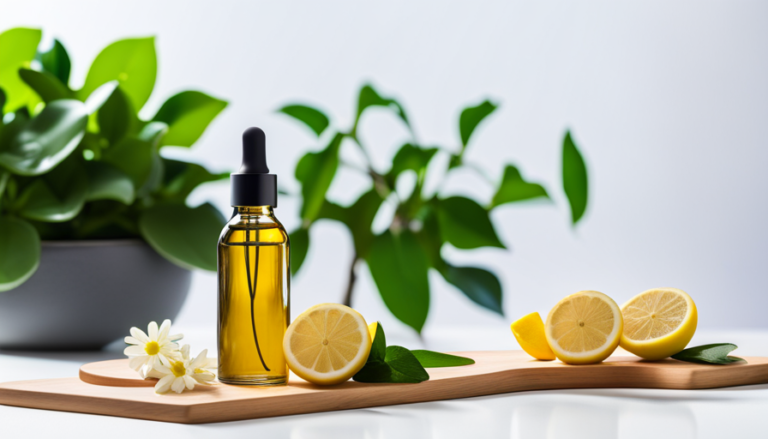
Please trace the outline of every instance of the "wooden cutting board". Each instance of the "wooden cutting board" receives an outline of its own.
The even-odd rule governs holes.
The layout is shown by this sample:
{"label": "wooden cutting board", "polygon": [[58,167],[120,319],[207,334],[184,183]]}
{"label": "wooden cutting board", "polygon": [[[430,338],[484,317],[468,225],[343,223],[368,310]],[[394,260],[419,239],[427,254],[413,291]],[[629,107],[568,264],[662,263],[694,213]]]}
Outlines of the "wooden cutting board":
{"label": "wooden cutting board", "polygon": [[748,362],[721,366],[692,364],[669,359],[657,362],[646,362],[634,357],[612,357],[598,365],[572,366],[557,362],[542,362],[533,360],[521,351],[458,352],[457,354],[475,359],[476,364],[462,367],[428,369],[430,380],[417,384],[369,384],[350,381],[336,386],[325,387],[312,385],[292,375],[288,385],[271,387],[245,387],[220,384],[196,387],[194,391],[177,394],[156,395],[150,386],[154,383],[137,380],[124,359],[85,365],[81,370],[81,378],[70,378],[0,383],[0,404],[33,408],[115,416],[178,423],[208,423],[411,403],[534,390],[580,388],[641,388],[696,389],[768,383],[768,357],[744,357]]}

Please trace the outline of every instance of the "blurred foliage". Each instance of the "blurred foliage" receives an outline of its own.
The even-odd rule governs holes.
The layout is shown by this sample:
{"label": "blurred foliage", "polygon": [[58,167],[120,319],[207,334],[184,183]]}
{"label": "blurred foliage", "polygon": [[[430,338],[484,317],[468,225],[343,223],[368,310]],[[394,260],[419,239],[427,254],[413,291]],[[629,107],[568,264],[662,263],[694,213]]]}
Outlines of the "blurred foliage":
{"label": "blurred foliage", "polygon": [[183,91],[167,99],[153,119],[143,120],[138,114],[153,92],[157,73],[157,60],[154,38],[134,38],[114,42],[101,51],[91,65],[82,88],[74,91],[69,85],[71,61],[59,39],[45,52],[40,46],[42,32],[36,29],[16,28],[0,33],[0,292],[15,288],[33,274],[39,263],[41,240],[68,240],[142,238],[163,256],[183,267],[216,270],[216,240],[224,222],[222,215],[208,204],[192,209],[185,204],[189,194],[200,184],[226,178],[228,174],[212,173],[199,164],[162,158],[160,151],[166,146],[191,147],[211,122],[228,103],[198,91]]}
{"label": "blurred foliage", "polygon": [[[344,304],[351,305],[358,261],[366,263],[383,301],[395,317],[420,333],[428,316],[430,301],[429,269],[435,270],[473,302],[495,313],[503,314],[501,282],[494,273],[482,267],[456,266],[442,256],[441,250],[447,242],[457,249],[468,250],[484,247],[507,248],[498,236],[490,214],[494,209],[531,199],[550,199],[549,193],[542,184],[527,181],[515,165],[505,164],[501,181],[489,181],[495,194],[487,207],[474,199],[462,196],[424,195],[424,185],[428,167],[438,153],[449,154],[448,168],[442,178],[457,168],[468,168],[488,180],[487,173],[464,158],[476,129],[499,107],[488,100],[461,110],[458,126],[460,144],[454,148],[421,145],[416,139],[404,108],[397,100],[380,95],[371,85],[364,85],[360,91],[354,124],[347,130],[329,129],[331,119],[320,110],[304,104],[289,105],[277,110],[306,125],[324,146],[303,156],[296,166],[295,175],[301,186],[301,227],[290,234],[292,246],[291,267],[293,275],[299,271],[310,247],[310,230],[318,220],[329,219],[345,224],[352,236],[355,248]],[[358,131],[362,115],[371,107],[385,107],[405,125],[412,138],[400,147],[392,159],[390,168],[385,173],[373,168],[367,147],[361,140]],[[562,162],[563,188],[571,209],[571,221],[574,226],[583,216],[587,206],[587,170],[583,158],[568,131],[563,139]],[[348,206],[341,206],[327,199],[327,193],[341,166],[348,166],[359,171],[369,179],[369,186],[355,202]],[[374,234],[371,224],[386,199],[393,199],[397,207],[389,228],[381,234]],[[365,169],[346,164],[340,156],[341,144],[344,139],[350,139],[360,150],[367,161]],[[416,173],[416,182],[410,194],[398,198],[395,188],[398,180],[407,170]]]}

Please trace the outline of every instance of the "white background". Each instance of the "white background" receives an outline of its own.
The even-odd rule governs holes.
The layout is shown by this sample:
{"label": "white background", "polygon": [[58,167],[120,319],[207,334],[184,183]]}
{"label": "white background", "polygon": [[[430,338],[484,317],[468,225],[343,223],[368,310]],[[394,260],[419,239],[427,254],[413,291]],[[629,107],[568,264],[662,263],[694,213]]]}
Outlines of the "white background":
{"label": "white background", "polygon": [[[297,190],[292,170],[302,153],[321,146],[310,131],[274,111],[286,103],[307,102],[327,111],[335,127],[348,128],[353,118],[358,87],[370,80],[382,94],[396,96],[405,106],[421,144],[457,148],[459,111],[488,97],[501,106],[474,135],[467,156],[498,180],[505,162],[515,162],[527,179],[544,183],[555,202],[508,205],[492,213],[501,238],[512,250],[482,249],[468,252],[445,249],[443,254],[452,261],[490,267],[500,276],[504,289],[504,319],[477,307],[432,272],[432,304],[425,335],[461,324],[501,326],[531,310],[545,314],[562,296],[584,289],[599,289],[621,303],[649,287],[672,286],[687,290],[698,304],[700,328],[768,328],[766,250],[768,246],[768,150],[765,138],[768,119],[768,3],[763,1],[523,2],[322,2],[136,1],[126,2],[1,0],[0,30],[20,25],[44,28],[46,38],[61,38],[73,59],[72,86],[80,86],[92,59],[106,44],[124,37],[157,35],[159,80],[144,113],[150,117],[168,96],[185,89],[200,89],[231,102],[192,150],[172,151],[173,156],[193,159],[219,171],[236,169],[240,158],[240,134],[253,124],[267,131],[269,165],[286,189]],[[292,285],[294,315],[315,303],[341,300],[351,254],[351,238],[339,224],[322,222],[312,229],[312,245],[305,266]],[[587,160],[590,176],[590,204],[585,218],[575,229],[569,226],[569,211],[560,186],[560,141],[569,127]],[[408,134],[386,111],[370,111],[360,128],[380,171]],[[215,328],[215,275],[201,272],[177,323]],[[380,320],[391,330],[407,332],[385,309],[363,264],[354,304],[369,320]],[[442,193],[468,193],[488,201],[493,191],[482,179],[467,173],[452,174]],[[348,204],[366,188],[364,179],[345,169],[331,189],[332,199]],[[192,203],[210,200],[228,214],[228,185],[219,183],[193,193]],[[276,214],[290,230],[298,225],[298,203],[283,196]]]}

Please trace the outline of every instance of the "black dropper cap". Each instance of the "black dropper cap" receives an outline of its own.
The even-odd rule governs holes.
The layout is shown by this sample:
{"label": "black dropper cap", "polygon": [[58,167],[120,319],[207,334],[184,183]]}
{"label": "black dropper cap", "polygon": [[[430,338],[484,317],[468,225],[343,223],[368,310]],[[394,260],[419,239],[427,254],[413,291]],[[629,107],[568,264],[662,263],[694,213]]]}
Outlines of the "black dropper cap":
{"label": "black dropper cap", "polygon": [[243,132],[243,147],[242,164],[238,172],[231,174],[232,191],[231,196],[231,206],[277,206],[277,176],[269,173],[266,161],[265,133],[259,128],[252,127]]}

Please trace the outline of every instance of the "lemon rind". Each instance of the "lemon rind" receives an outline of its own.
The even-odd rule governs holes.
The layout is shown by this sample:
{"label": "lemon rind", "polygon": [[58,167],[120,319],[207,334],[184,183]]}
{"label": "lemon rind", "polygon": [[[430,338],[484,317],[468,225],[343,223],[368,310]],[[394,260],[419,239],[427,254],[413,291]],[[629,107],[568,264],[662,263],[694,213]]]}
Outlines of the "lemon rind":
{"label": "lemon rind", "polygon": [[[329,385],[336,384],[346,381],[364,365],[370,352],[371,343],[365,343],[366,348],[359,351],[355,357],[347,363],[344,368],[330,372],[320,373],[312,369],[301,365],[289,349],[289,341],[295,329],[293,326],[289,326],[284,336],[283,343],[283,348],[286,360],[291,371],[303,379],[312,383]],[[361,335],[364,336],[363,340],[370,340],[368,329],[368,325],[362,315],[355,310],[344,306],[344,312],[349,313],[358,321]],[[321,308],[339,309],[344,305],[324,303],[312,306],[301,314],[306,314]]]}
{"label": "lemon rind", "polygon": [[607,298],[607,302],[614,312],[614,320],[614,324],[611,331],[605,339],[613,341],[603,347],[580,353],[573,353],[562,348],[556,340],[552,337],[549,325],[545,324],[545,332],[547,340],[558,359],[567,363],[592,363],[599,362],[609,357],[615,350],[619,346],[623,332],[623,316],[619,307],[611,298],[603,293],[591,290],[585,290],[567,296],[559,301],[552,309],[546,320],[549,322],[552,311],[563,302],[577,295],[585,295],[602,299]]}

